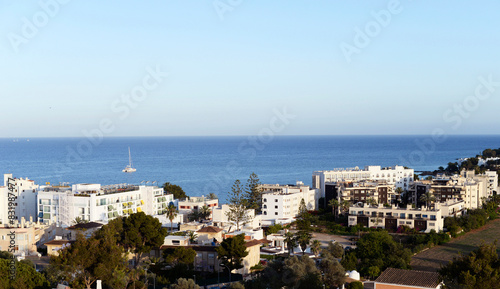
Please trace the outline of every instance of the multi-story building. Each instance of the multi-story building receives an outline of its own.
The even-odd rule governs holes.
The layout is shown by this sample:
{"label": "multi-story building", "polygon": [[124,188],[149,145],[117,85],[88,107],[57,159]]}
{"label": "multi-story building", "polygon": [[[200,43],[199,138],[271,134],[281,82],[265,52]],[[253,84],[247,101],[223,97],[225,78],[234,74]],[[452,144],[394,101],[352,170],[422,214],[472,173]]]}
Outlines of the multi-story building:
{"label": "multi-story building", "polygon": [[[212,221],[214,225],[219,227],[226,228],[232,227],[232,228],[236,229],[236,224],[228,219],[228,214],[230,211],[230,205],[224,204],[218,207],[212,207]],[[255,209],[248,209],[246,212],[247,219],[245,224],[240,224],[240,227],[244,227],[254,229],[260,228],[262,216],[260,215],[255,215]]]}
{"label": "multi-story building", "polygon": [[349,226],[353,226],[359,224],[365,227],[379,227],[394,231],[400,226],[404,225],[419,231],[429,232],[434,229],[437,232],[442,231],[444,227],[444,217],[461,215],[464,212],[465,204],[464,200],[450,200],[444,203],[438,203],[432,208],[400,208],[393,205],[389,208],[382,205],[372,206],[365,204],[354,205],[349,208],[349,213],[348,222]]}
{"label": "multi-story building", "polygon": [[203,196],[201,197],[190,197],[185,199],[179,200],[178,201],[178,210],[180,214],[187,214],[191,212],[193,210],[197,210],[204,206],[206,206],[212,209],[213,208],[218,206],[218,199],[210,199]]}
{"label": "multi-story building", "polygon": [[319,189],[312,189],[301,182],[297,182],[297,185],[260,185],[263,190],[262,199],[262,217],[263,225],[268,225],[269,221],[274,221],[273,224],[277,220],[291,220],[295,218],[299,212],[300,202],[304,200],[307,210],[315,210],[317,207],[317,201],[319,198]]}
{"label": "multi-story building", "polygon": [[389,184],[384,180],[382,181],[367,181],[345,182],[340,182],[336,183],[338,190],[338,201],[347,200],[353,203],[361,202],[366,203],[371,199],[378,204],[391,204],[395,202],[394,185]]}
{"label": "multi-story building", "polygon": [[454,199],[464,200],[466,209],[475,209],[480,208],[485,199],[489,197],[494,192],[489,190],[490,182],[490,177],[486,175],[478,176],[471,172],[463,172],[463,174],[449,177],[444,176],[434,179],[414,182],[410,188],[410,202],[419,207],[427,205],[421,196],[429,192],[436,198],[435,202],[445,202]]}
{"label": "multi-story building", "polygon": [[[10,217],[19,220],[23,217],[27,220],[29,220],[31,216],[35,221],[37,217],[36,204],[36,192],[38,188],[34,181],[27,178],[15,178],[10,174],[4,174],[4,186],[0,188],[0,222],[3,224],[9,224],[9,207],[14,208],[15,214]],[[15,197],[16,201],[9,202],[9,197]],[[11,206],[9,206],[10,202]]]}
{"label": "multi-story building", "polygon": [[175,204],[172,194],[168,194],[164,193],[163,189],[155,186],[115,185],[101,187],[101,184],[75,184],[71,189],[58,187],[42,187],[38,192],[38,197],[37,208],[39,220],[43,222],[54,222],[64,227],[72,225],[72,223],[77,217],[92,222],[97,222],[106,223],[115,218],[122,216],[127,216],[134,213],[143,212],[149,215],[154,215],[163,214],[170,203]]}
{"label": "multi-story building", "polygon": [[393,185],[402,189],[405,190],[409,189],[410,182],[413,182],[414,170],[412,169],[401,166],[396,166],[383,168],[380,166],[364,166],[366,167],[362,170],[357,167],[353,168],[341,168],[328,171],[314,171],[312,177],[312,187],[320,190],[321,197],[325,197],[325,204],[327,204],[329,200],[335,198],[326,187],[326,183],[334,183],[348,181],[376,180],[379,181],[385,180],[388,184]]}

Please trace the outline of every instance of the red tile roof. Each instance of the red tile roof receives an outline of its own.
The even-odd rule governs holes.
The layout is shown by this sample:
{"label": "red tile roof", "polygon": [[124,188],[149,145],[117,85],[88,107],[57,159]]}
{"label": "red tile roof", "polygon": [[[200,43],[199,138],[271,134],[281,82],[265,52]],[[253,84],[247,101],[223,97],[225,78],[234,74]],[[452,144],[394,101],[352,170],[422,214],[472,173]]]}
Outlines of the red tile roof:
{"label": "red tile roof", "polygon": [[63,240],[54,240],[50,241],[46,243],[43,244],[45,245],[63,245],[68,243],[72,243],[75,241]]}
{"label": "red tile roof", "polygon": [[254,240],[249,241],[245,243],[245,247],[248,247],[246,248],[262,244],[262,242],[263,241],[259,240],[254,239]]}
{"label": "red tile roof", "polygon": [[416,286],[424,288],[436,288],[440,283],[440,278],[438,273],[434,272],[428,272],[411,270],[407,270],[391,268],[387,268],[375,281],[376,283],[393,284],[403,285],[410,286]]}
{"label": "red tile roof", "polygon": [[87,229],[96,228],[103,226],[103,224],[95,222],[90,222],[86,223],[80,223],[67,228],[69,230],[83,230]]}
{"label": "red tile roof", "polygon": [[209,226],[205,227],[195,232],[200,233],[218,233],[222,231],[223,230],[219,228],[214,226]]}

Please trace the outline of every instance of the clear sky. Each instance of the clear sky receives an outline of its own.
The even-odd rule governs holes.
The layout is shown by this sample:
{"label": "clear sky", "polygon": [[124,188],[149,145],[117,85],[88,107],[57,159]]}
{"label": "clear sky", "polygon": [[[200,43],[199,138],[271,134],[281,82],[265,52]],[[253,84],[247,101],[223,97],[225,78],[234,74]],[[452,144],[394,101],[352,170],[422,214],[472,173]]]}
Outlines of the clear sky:
{"label": "clear sky", "polygon": [[291,135],[342,134],[429,134],[438,128],[450,134],[498,134],[500,94],[500,19],[500,2],[494,1],[281,1],[248,0],[164,1],[60,1],[52,0],[30,1],[0,0],[0,137],[56,137],[83,136],[83,132],[99,129],[99,122],[107,122],[103,134],[107,136],[249,135],[255,135],[267,128],[280,111],[295,115],[278,133]]}

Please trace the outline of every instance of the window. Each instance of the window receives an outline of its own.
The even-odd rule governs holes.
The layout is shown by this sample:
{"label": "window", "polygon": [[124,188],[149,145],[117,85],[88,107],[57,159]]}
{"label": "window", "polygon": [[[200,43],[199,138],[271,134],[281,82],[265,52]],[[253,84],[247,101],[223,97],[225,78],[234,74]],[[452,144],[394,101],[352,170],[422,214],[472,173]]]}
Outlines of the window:
{"label": "window", "polygon": [[278,199],[275,199],[275,202],[278,202]]}
{"label": "window", "polygon": [[267,215],[267,211],[264,211],[264,215]]}
{"label": "window", "polygon": [[278,206],[275,206],[275,209],[278,209]]}
{"label": "window", "polygon": [[264,204],[263,207],[265,210],[267,207],[267,205]]}
{"label": "window", "polygon": [[413,223],[411,221],[407,221],[406,223],[407,225],[411,225]]}
{"label": "window", "polygon": [[180,245],[180,241],[178,240],[172,240],[172,244],[175,245]]}
{"label": "window", "polygon": [[267,199],[265,198],[264,197],[263,202],[267,202]]}
{"label": "window", "polygon": [[275,215],[278,215],[278,212],[275,212]]}
{"label": "window", "polygon": [[434,227],[435,225],[435,223],[429,223],[429,226]]}
{"label": "window", "polygon": [[430,218],[432,220],[436,220],[436,216],[435,215],[431,215]]}
{"label": "window", "polygon": [[208,255],[208,259],[214,259],[215,258],[215,254],[213,253],[209,253]]}

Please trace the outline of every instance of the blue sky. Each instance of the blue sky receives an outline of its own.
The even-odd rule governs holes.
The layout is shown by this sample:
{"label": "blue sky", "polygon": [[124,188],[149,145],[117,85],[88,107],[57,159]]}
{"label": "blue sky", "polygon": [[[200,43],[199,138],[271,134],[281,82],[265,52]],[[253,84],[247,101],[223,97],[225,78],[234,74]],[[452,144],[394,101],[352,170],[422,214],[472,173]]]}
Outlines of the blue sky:
{"label": "blue sky", "polygon": [[[106,136],[248,135],[255,135],[267,127],[277,112],[285,109],[296,117],[279,133],[292,135],[337,134],[430,134],[437,128],[449,134],[497,134],[500,87],[494,84],[488,96],[479,98],[474,94],[483,79],[500,82],[500,33],[499,2],[495,1],[443,1],[428,3],[413,1],[261,1],[256,0],[176,1],[60,1],[53,0],[33,1],[0,0],[0,108],[0,137],[55,137],[84,136],[83,131],[99,130],[99,123],[106,119],[113,127],[102,133]],[[116,107],[124,104],[121,97],[141,88],[143,80],[153,68],[169,74],[140,100],[133,103],[126,116],[117,112]],[[347,58],[341,47],[347,46],[358,50]],[[356,46],[355,38],[359,36],[364,33],[365,44]],[[382,23],[374,14],[389,16]],[[26,27],[31,25],[37,31],[30,34]],[[466,111],[458,112],[456,105],[464,106]]]}

